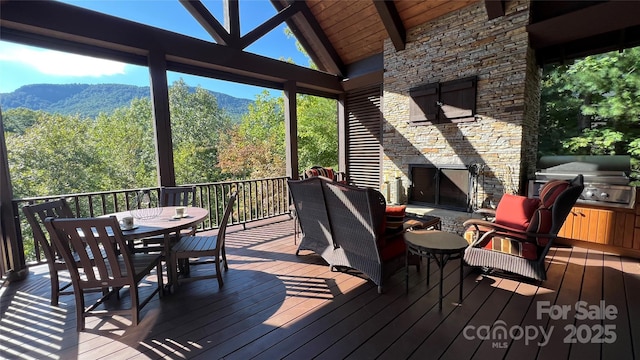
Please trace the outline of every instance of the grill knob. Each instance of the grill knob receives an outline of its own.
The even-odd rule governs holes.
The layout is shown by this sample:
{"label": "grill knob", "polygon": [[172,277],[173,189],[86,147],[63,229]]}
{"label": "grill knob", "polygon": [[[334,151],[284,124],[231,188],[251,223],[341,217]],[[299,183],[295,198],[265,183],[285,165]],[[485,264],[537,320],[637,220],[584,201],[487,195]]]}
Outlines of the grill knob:
{"label": "grill knob", "polygon": [[593,197],[596,195],[593,193],[594,192],[590,190],[585,192],[585,196],[591,198],[589,197]]}
{"label": "grill knob", "polygon": [[604,192],[603,191],[600,195],[601,198],[605,198],[605,199],[609,197],[609,194]]}

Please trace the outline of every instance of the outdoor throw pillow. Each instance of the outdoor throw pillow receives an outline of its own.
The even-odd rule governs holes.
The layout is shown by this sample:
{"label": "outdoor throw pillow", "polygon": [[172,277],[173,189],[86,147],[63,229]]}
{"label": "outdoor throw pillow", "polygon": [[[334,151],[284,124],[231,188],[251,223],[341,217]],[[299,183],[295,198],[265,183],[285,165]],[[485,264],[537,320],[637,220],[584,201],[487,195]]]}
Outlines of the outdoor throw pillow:
{"label": "outdoor throw pillow", "polygon": [[548,208],[552,206],[558,196],[565,190],[569,187],[569,182],[562,180],[553,180],[548,182],[544,185],[540,191],[539,197],[543,207]]}
{"label": "outdoor throw pillow", "polygon": [[398,205],[394,206],[388,205],[385,210],[385,234],[391,234],[403,231],[403,222],[405,215],[406,209],[406,205]]}
{"label": "outdoor throw pillow", "polygon": [[500,201],[496,210],[495,222],[498,224],[521,230],[525,230],[529,225],[531,217],[540,204],[540,200],[533,198],[529,198],[517,195],[505,194]]}
{"label": "outdoor throw pillow", "polygon": [[333,180],[334,178],[334,172],[332,168],[314,167],[312,167],[312,168],[305,171],[305,175],[307,178],[311,177],[320,176]]}

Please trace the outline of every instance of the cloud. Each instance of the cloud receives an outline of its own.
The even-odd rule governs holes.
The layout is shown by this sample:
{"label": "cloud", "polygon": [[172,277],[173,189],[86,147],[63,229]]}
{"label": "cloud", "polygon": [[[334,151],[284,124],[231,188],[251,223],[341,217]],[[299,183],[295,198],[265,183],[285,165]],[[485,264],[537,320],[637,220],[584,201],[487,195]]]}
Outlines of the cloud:
{"label": "cloud", "polygon": [[46,75],[61,76],[83,77],[87,76],[94,77],[108,76],[120,74],[125,74],[125,68],[126,64],[118,62],[56,51],[36,48],[15,44],[0,42],[0,61],[15,62],[32,67],[37,71]]}

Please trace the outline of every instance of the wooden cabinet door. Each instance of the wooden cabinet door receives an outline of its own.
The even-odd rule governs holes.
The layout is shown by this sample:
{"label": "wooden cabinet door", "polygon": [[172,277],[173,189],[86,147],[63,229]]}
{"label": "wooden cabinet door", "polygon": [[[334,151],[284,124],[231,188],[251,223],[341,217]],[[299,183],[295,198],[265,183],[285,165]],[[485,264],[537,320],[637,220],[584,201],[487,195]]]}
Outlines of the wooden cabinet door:
{"label": "wooden cabinet door", "polygon": [[633,231],[635,218],[634,214],[627,211],[622,211],[610,209],[600,209],[580,207],[577,206],[572,209],[559,233],[560,237],[619,247],[630,248],[634,248],[634,235]]}
{"label": "wooden cabinet door", "polygon": [[610,244],[613,240],[614,211],[609,210],[597,209],[578,207],[574,207],[568,216],[564,224],[559,233],[560,236],[571,239],[585,241],[602,244]]}

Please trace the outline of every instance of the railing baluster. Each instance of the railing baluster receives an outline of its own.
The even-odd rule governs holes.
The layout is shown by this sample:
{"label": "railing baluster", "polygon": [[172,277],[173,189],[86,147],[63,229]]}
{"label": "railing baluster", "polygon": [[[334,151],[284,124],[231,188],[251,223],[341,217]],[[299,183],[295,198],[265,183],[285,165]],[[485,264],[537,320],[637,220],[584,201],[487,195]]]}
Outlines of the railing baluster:
{"label": "railing baluster", "polygon": [[[230,181],[196,184],[196,205],[209,209],[209,218],[199,226],[198,230],[211,230],[219,227],[223,210],[230,195],[234,190],[238,190],[238,200],[234,206],[234,212],[230,220],[232,224],[241,224],[291,213],[289,207],[290,201],[285,177]],[[28,224],[23,216],[21,208],[26,204],[38,203],[63,197],[67,199],[76,216],[81,217],[91,217],[103,215],[107,213],[130,210],[136,205],[135,196],[141,191],[154,191],[159,199],[160,187],[152,188],[130,189],[36,197],[12,200],[17,211],[20,228],[19,235],[24,244],[34,244],[25,248],[28,264],[42,263],[46,260],[40,255],[41,250],[39,244],[35,244],[31,232],[22,228]]]}

